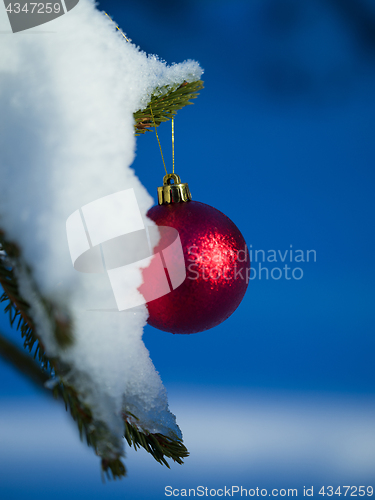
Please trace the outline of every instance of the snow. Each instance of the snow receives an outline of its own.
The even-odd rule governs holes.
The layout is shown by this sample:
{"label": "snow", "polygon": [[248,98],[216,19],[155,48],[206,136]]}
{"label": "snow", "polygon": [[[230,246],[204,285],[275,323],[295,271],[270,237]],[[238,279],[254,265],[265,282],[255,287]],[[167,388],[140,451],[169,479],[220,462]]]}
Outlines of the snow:
{"label": "snow", "polygon": [[[197,62],[191,61],[168,66],[155,56],[148,56],[123,38],[110,19],[96,9],[92,1],[80,0],[79,4],[67,14],[49,23],[17,34],[12,34],[4,9],[0,10],[0,30],[2,34],[0,57],[0,225],[8,239],[20,246],[25,266],[18,271],[22,292],[32,304],[32,314],[49,356],[55,356],[72,367],[67,378],[78,388],[93,411],[94,419],[105,422],[113,435],[118,437],[113,451],[121,452],[123,428],[120,411],[130,411],[140,418],[139,425],[149,431],[181,436],[173,415],[169,412],[166,392],[142,341],[143,328],[147,318],[146,305],[139,306],[136,311],[117,311],[107,274],[84,274],[73,269],[66,234],[66,221],[74,212],[91,203],[124,190],[133,189],[143,221],[154,202],[130,167],[135,155],[135,139],[133,131],[133,112],[146,106],[153,90],[167,86],[173,87],[185,81],[197,81],[203,73]],[[68,313],[74,324],[74,344],[62,350],[54,340],[50,321],[36,295],[37,290],[60,310]],[[130,285],[135,289],[142,283],[140,264],[133,273]],[[137,262],[139,250],[135,245],[126,258]]]}

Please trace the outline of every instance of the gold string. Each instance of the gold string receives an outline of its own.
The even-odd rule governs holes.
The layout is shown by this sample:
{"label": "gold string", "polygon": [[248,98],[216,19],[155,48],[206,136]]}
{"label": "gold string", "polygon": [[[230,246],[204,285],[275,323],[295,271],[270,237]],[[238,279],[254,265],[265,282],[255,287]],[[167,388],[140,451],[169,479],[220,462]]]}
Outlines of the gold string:
{"label": "gold string", "polygon": [[150,103],[150,109],[153,120],[156,135],[160,150],[164,167],[166,173],[168,176],[168,173],[166,168],[164,159],[160,142],[157,131],[156,123],[155,122],[154,116],[151,105]]}
{"label": "gold string", "polygon": [[[127,42],[131,42],[130,41],[125,35],[121,29],[116,25],[116,27],[120,32],[126,40]],[[105,12],[104,12],[107,17],[109,17],[109,19],[113,22],[114,22],[109,15]]]}
{"label": "gold string", "polygon": [[173,115],[171,120],[172,122],[172,153],[173,169],[173,173],[174,175],[175,159],[174,141],[174,118]]}

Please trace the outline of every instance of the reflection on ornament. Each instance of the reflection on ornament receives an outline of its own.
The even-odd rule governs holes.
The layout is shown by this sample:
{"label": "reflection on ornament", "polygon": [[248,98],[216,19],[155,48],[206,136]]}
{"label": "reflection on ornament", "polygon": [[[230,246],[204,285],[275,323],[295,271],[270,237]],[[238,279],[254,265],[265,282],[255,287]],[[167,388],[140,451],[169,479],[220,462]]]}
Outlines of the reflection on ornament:
{"label": "reflection on ornament", "polygon": [[[200,332],[218,325],[228,318],[239,305],[246,291],[250,274],[250,262],[245,240],[236,225],[225,215],[211,206],[199,202],[191,201],[191,195],[187,184],[182,184],[177,174],[167,174],[164,178],[164,185],[158,189],[159,205],[152,208],[147,215],[159,226],[167,226],[175,228],[179,234],[182,246],[186,269],[186,278],[175,290],[172,284],[173,276],[169,276],[168,267],[164,265],[171,292],[147,304],[149,314],[148,323],[158,329],[174,333],[187,334]],[[161,234],[161,239],[154,251],[155,256],[168,245]],[[143,271],[144,282],[149,283],[153,265]],[[138,289],[142,294],[143,285]]]}

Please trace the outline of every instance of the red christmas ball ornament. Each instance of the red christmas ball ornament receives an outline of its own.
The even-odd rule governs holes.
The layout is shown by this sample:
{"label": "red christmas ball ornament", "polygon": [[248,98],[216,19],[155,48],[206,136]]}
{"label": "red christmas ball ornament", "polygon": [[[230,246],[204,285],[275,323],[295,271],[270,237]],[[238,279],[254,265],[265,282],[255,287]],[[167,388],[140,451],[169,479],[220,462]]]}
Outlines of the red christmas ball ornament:
{"label": "red christmas ball ornament", "polygon": [[147,215],[159,227],[161,238],[153,254],[158,258],[147,268],[143,272],[144,283],[148,283],[148,287],[142,285],[139,289],[145,298],[155,296],[155,292],[150,292],[150,283],[154,277],[155,285],[160,287],[160,280],[155,280],[157,266],[163,266],[169,286],[159,298],[147,302],[149,315],[148,323],[158,329],[172,333],[189,334],[207,330],[225,321],[236,309],[244,297],[248,284],[250,273],[250,261],[245,240],[236,225],[220,211],[204,203],[193,201],[187,184],[182,184],[177,174],[167,174],[164,178],[164,186],[158,189],[158,197],[159,205],[150,209]]}

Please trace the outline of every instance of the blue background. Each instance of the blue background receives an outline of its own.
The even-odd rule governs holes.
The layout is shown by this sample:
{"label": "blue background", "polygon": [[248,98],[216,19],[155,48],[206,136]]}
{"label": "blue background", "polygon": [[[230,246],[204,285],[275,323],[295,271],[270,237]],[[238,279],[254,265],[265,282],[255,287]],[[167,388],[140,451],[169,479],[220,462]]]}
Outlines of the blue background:
{"label": "blue background", "polygon": [[[375,393],[374,351],[374,207],[375,7],[369,0],[251,0],[181,0],[177,1],[143,0],[121,2],[102,0],[98,6],[113,17],[135,44],[171,63],[190,58],[198,60],[204,69],[205,88],[194,104],[179,111],[176,121],[176,172],[188,183],[195,199],[216,207],[232,219],[253,249],[316,250],[316,262],[287,264],[304,269],[302,280],[252,279],[241,306],[225,323],[207,332],[189,336],[170,335],[147,326],[143,339],[173,401],[190,401],[199,414],[198,395],[210,394],[224,405],[230,395],[238,394],[238,400],[258,401],[260,393],[271,398],[292,393],[295,401],[316,397],[373,402]],[[47,461],[40,470],[32,468],[32,459],[20,458],[20,470],[12,462],[5,467],[0,485],[1,498],[24,499],[52,492],[55,498],[164,498],[163,487],[174,481],[176,488],[199,486],[203,471],[188,465],[167,471],[151,460],[128,453],[129,479],[101,487],[97,459],[81,447],[82,460],[67,458],[55,464]],[[219,478],[226,477],[227,484],[260,481],[266,487],[295,487],[319,481],[321,471],[316,463],[304,463],[301,470],[286,470],[266,463],[256,472],[236,466],[227,478],[224,457],[221,469],[207,470],[207,486],[219,488]],[[14,405],[18,408],[39,407],[58,421],[61,408],[57,410],[19,375],[1,361],[0,406]],[[142,183],[154,197],[163,177],[163,167],[154,133],[138,137],[134,168]],[[165,158],[171,165],[170,142],[171,132],[169,122],[158,128]],[[16,341],[18,334],[9,330],[6,316],[0,316],[0,329]],[[64,420],[60,427],[73,434],[75,430]],[[235,403],[228,405],[228,413],[236,417]],[[0,452],[5,465],[8,452],[5,446]],[[279,262],[265,264],[268,268],[284,266]],[[368,475],[366,485],[375,477]]]}

